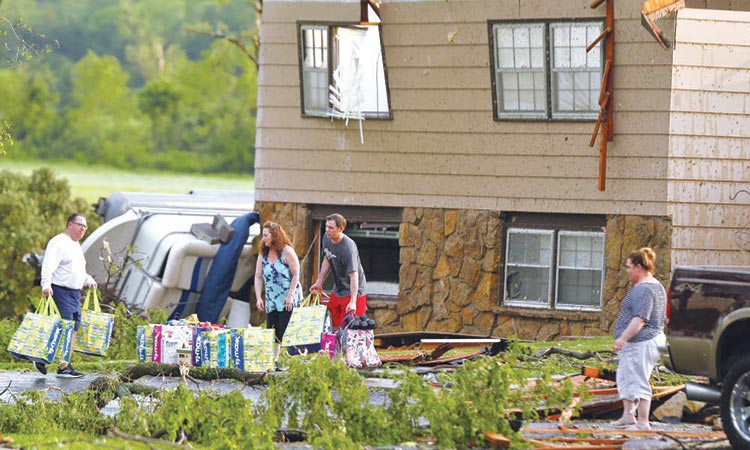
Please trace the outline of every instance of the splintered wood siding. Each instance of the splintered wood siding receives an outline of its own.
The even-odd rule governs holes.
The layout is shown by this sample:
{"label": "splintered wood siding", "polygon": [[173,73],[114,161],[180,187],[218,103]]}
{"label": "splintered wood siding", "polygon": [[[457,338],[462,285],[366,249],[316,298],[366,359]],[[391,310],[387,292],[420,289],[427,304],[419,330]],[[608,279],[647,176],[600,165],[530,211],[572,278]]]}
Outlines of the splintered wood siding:
{"label": "splintered wood siding", "polygon": [[673,217],[673,263],[678,264],[750,265],[750,194],[741,190],[750,191],[750,13],[685,9],[678,14],[673,74],[673,89],[671,101],[669,194],[670,210]]}
{"label": "splintered wood siding", "polygon": [[[604,19],[605,8],[589,9],[590,0],[383,1],[381,13],[384,54],[393,120],[364,120],[364,144],[360,144],[358,122],[306,117],[301,115],[297,22],[359,22],[360,2],[287,1],[265,0],[264,5],[260,59],[255,178],[256,200],[263,201],[374,206],[411,206],[493,210],[609,214],[666,215],[671,71],[671,51],[664,51],[640,24],[639,2],[616,2],[615,96],[615,136],[608,148],[606,192],[597,191],[599,149],[587,147],[595,122],[497,121],[493,116],[488,21]],[[673,27],[668,19],[660,22],[667,34]]]}

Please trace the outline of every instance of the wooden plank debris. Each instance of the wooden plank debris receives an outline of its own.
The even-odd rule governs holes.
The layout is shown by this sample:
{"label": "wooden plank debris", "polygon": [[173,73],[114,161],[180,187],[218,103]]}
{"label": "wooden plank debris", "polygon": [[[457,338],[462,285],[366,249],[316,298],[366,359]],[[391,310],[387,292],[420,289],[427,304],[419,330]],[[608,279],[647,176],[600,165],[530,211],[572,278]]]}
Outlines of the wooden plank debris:
{"label": "wooden plank debris", "polygon": [[493,344],[502,342],[502,339],[492,338],[471,338],[467,339],[421,339],[420,344],[420,349],[429,350],[435,349],[443,345],[447,344],[454,348],[489,346]]}
{"label": "wooden plank debris", "polygon": [[595,47],[597,43],[606,37],[605,46],[605,66],[599,98],[600,112],[596,121],[594,130],[589,143],[590,148],[594,146],[598,134],[601,129],[598,180],[597,187],[598,191],[604,191],[606,186],[606,170],[607,142],[613,141],[614,134],[614,88],[613,84],[614,80],[613,72],[614,64],[614,27],[615,23],[614,14],[614,0],[594,0],[590,5],[591,10],[606,2],[605,17],[605,27],[603,32],[588,45],[586,50],[589,51]]}
{"label": "wooden plank debris", "polygon": [[611,435],[622,436],[654,436],[661,435],[677,439],[681,438],[694,439],[724,439],[726,436],[723,431],[693,431],[653,429],[649,430],[606,429],[595,426],[588,427],[567,428],[563,429],[553,426],[547,427],[523,427],[520,432],[525,435],[530,434],[567,434],[595,436],[607,436]]}
{"label": "wooden plank debris", "polygon": [[657,41],[664,49],[668,49],[671,44],[666,36],[655,23],[656,20],[674,14],[679,10],[686,7],[685,0],[647,0],[642,3],[641,8],[641,22],[644,27]]}

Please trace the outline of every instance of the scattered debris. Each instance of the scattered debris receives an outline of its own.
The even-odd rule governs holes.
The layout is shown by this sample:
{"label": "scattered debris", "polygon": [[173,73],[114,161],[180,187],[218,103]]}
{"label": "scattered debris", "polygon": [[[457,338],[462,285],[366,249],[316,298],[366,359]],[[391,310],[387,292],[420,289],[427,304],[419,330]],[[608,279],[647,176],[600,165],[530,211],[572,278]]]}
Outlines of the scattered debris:
{"label": "scattered debris", "polygon": [[[726,442],[726,434],[714,423],[719,411],[714,405],[687,401],[684,384],[653,386],[653,403],[652,430],[618,430],[599,419],[610,419],[622,411],[622,403],[616,385],[616,370],[605,367],[612,362],[605,358],[616,356],[609,350],[575,351],[553,346],[534,352],[522,352],[516,356],[518,362],[541,362],[554,355],[571,360],[595,360],[595,366],[581,365],[579,371],[571,374],[559,374],[552,377],[552,383],[568,380],[575,386],[586,385],[589,396],[583,398],[576,393],[570,403],[561,410],[545,409],[538,411],[539,415],[553,422],[531,423],[519,429],[526,442],[535,448],[554,449],[612,449],[635,448],[651,449],[662,448],[716,448]],[[510,342],[504,339],[446,333],[417,332],[380,335],[375,337],[381,359],[384,363],[410,365],[415,370],[431,368],[434,372],[452,369],[468,360],[496,356],[506,351]],[[512,441],[493,430],[485,430],[484,435],[490,448],[507,449]],[[542,379],[528,378],[526,385],[513,386],[513,389],[530,389]],[[399,388],[381,380],[374,383],[380,388]],[[655,383],[662,384],[670,378],[654,377]],[[510,364],[516,359],[503,354],[503,360]],[[509,414],[518,416],[519,411],[507,410]]]}

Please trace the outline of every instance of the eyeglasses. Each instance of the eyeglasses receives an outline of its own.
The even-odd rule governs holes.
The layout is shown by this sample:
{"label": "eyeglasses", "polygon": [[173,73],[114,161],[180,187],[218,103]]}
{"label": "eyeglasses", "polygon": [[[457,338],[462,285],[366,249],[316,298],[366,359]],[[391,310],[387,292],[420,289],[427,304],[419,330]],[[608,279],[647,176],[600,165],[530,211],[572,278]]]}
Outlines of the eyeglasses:
{"label": "eyeglasses", "polygon": [[76,222],[71,222],[71,223],[79,226],[83,228],[82,229],[86,230],[88,228],[86,224],[84,224]]}

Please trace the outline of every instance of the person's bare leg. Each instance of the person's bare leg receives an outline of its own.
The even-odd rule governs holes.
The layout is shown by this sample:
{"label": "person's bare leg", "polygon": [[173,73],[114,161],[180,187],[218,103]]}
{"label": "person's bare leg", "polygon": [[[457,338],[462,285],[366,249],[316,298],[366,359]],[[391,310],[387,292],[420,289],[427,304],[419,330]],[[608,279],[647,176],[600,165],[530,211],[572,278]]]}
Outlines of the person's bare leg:
{"label": "person's bare leg", "polygon": [[638,425],[649,426],[649,417],[650,413],[651,399],[642,398],[637,406],[637,421]]}
{"label": "person's bare leg", "polygon": [[631,421],[635,419],[636,405],[636,401],[626,400],[628,399],[623,399],[623,419],[627,419]]}
{"label": "person's bare leg", "polygon": [[623,399],[623,413],[621,418],[615,421],[610,423],[613,426],[619,428],[624,428],[631,425],[635,423],[636,421],[634,414],[636,410],[636,401],[626,400],[628,399]]}

